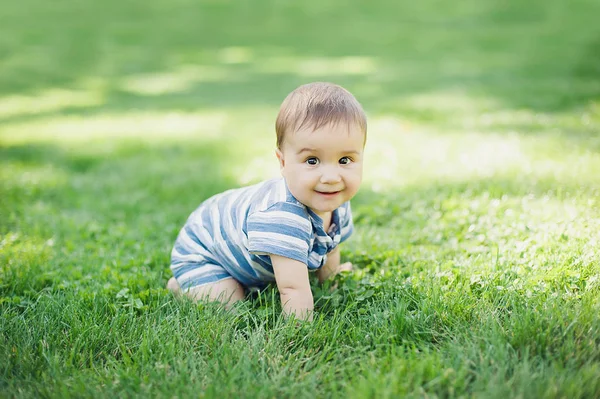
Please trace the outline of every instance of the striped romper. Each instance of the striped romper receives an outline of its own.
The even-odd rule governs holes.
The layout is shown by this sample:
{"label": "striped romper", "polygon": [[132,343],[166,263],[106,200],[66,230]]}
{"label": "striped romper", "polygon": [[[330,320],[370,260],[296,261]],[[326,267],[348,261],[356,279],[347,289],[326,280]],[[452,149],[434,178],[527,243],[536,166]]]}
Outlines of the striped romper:
{"label": "striped romper", "polygon": [[207,199],[192,213],[177,237],[171,256],[171,269],[182,290],[186,292],[191,288],[233,277],[248,290],[261,290],[275,280],[270,255],[275,254],[302,262],[312,271],[319,269],[326,262],[327,254],[352,235],[353,227],[350,203],[346,202],[333,212],[331,224],[328,232],[324,231],[322,219],[310,209],[295,199],[289,191],[283,178],[277,178],[254,185],[224,192]]}

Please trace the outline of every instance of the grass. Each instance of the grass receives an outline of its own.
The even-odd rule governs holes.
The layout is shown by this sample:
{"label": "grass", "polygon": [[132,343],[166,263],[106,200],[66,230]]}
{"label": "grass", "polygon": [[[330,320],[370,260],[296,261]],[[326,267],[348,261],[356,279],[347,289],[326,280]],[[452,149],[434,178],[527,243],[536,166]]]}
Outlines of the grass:
{"label": "grass", "polygon": [[[0,397],[204,396],[209,397],[555,397],[584,398],[600,396],[600,182],[600,30],[597,26],[598,4],[592,0],[508,2],[359,2],[350,7],[340,2],[159,2],[44,2],[29,0],[2,6],[0,48],[0,360]],[[343,257],[354,262],[357,272],[337,278],[338,290],[313,285],[318,314],[314,323],[299,326],[282,319],[275,288],[250,298],[230,313],[209,304],[196,305],[174,299],[165,289],[171,245],[184,220],[201,201],[214,193],[276,175],[273,123],[281,99],[296,86],[310,80],[331,80],[350,88],[364,104],[370,121],[364,186],[353,202],[357,234],[343,247]]]}

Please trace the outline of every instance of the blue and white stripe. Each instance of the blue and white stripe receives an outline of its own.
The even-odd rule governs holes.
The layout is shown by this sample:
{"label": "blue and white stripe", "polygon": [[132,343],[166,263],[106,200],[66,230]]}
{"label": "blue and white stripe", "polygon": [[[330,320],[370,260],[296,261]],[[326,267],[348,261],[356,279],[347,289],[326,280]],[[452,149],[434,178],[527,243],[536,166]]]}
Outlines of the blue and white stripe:
{"label": "blue and white stripe", "polygon": [[270,255],[274,254],[304,262],[311,271],[320,268],[326,260],[326,254],[330,252],[341,242],[345,241],[353,232],[352,216],[349,202],[345,203],[333,213],[329,235],[323,229],[323,222],[314,212],[296,200],[287,188],[283,178],[266,181],[252,186],[227,191],[210,198],[191,214],[178,236],[171,254],[171,268],[183,290],[232,277],[248,288],[262,288],[275,280]]}

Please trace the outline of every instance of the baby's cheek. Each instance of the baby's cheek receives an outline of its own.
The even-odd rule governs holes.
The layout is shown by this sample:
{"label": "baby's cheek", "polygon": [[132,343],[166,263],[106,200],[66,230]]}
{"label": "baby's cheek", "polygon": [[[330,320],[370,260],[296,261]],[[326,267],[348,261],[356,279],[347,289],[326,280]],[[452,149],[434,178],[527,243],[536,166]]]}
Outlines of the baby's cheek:
{"label": "baby's cheek", "polygon": [[315,179],[316,174],[312,171],[304,171],[306,172],[300,174],[299,179],[303,184],[311,184]]}
{"label": "baby's cheek", "polygon": [[361,176],[356,176],[352,179],[351,180],[349,186],[350,190],[354,192],[358,191],[362,181]]}

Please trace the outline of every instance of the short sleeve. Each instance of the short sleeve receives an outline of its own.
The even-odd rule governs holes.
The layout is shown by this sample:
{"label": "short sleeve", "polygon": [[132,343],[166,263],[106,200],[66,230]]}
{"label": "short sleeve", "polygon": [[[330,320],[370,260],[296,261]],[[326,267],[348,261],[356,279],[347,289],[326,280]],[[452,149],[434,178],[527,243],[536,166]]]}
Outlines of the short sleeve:
{"label": "short sleeve", "polygon": [[282,202],[273,205],[264,211],[258,211],[249,215],[247,221],[248,251],[256,255],[277,255],[293,259],[307,264],[312,232],[312,225],[304,208],[294,204]]}
{"label": "short sleeve", "polygon": [[346,210],[340,214],[341,229],[340,234],[341,234],[340,243],[344,242],[353,234],[354,228],[350,202],[347,202],[347,206],[342,208]]}

